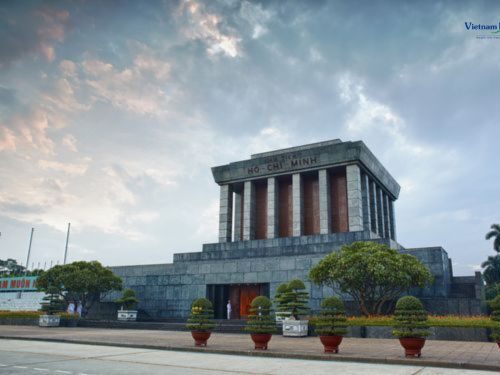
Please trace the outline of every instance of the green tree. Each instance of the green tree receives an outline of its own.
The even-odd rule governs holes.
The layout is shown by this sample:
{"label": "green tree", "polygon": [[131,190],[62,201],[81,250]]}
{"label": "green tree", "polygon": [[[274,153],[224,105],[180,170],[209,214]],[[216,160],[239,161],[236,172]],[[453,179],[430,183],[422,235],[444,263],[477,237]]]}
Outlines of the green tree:
{"label": "green tree", "polygon": [[47,293],[61,296],[67,303],[75,300],[81,302],[83,309],[83,315],[85,315],[96,301],[102,296],[114,290],[121,290],[122,286],[122,282],[120,278],[114,275],[111,270],[102,266],[99,262],[95,261],[88,262],[80,261],[69,264],[56,266],[42,273],[37,280],[37,285],[38,289]]}
{"label": "green tree", "polygon": [[289,312],[292,317],[297,320],[310,309],[307,306],[309,298],[309,295],[303,282],[299,279],[295,279],[286,284],[279,285],[276,291],[275,300],[276,303],[280,312]]}
{"label": "green tree", "polygon": [[485,261],[480,265],[484,269],[483,274],[484,279],[488,285],[492,285],[496,283],[500,282],[500,255],[496,255],[494,256],[489,256],[486,261]]}
{"label": "green tree", "polygon": [[3,260],[0,259],[0,267],[4,267],[8,270],[8,274],[4,275],[7,276],[14,276],[23,274],[25,272],[25,268],[21,265],[17,264],[16,260],[11,258],[7,258],[9,259]]}
{"label": "green tree", "polygon": [[122,294],[122,297],[116,300],[115,302],[121,305],[123,310],[130,310],[140,301],[136,298],[135,291],[131,289],[125,289]]}
{"label": "green tree", "polygon": [[489,239],[494,238],[493,245],[493,247],[496,252],[500,252],[500,224],[492,224],[491,227],[491,231],[490,231],[485,235],[486,240],[491,240]]}
{"label": "green tree", "polygon": [[492,312],[490,318],[495,324],[494,329],[493,327],[491,337],[495,342],[500,342],[500,295],[497,295],[493,300],[489,302],[489,306],[490,306]]}
{"label": "green tree", "polygon": [[315,266],[310,270],[309,277],[311,281],[317,284],[331,287],[338,293],[347,293],[357,302],[361,313],[366,316],[385,312],[384,307],[390,301],[394,300],[409,289],[413,287],[423,287],[432,281],[432,277],[428,269],[415,256],[400,253],[384,245],[371,242],[355,242],[349,245],[344,245],[339,252],[334,252],[326,256]]}

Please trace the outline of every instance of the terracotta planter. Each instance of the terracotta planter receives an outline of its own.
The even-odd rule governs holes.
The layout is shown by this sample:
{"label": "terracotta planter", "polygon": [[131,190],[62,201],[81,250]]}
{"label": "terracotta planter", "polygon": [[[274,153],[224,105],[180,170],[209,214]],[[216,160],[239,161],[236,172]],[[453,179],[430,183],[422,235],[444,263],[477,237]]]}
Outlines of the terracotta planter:
{"label": "terracotta planter", "polygon": [[338,353],[339,350],[338,347],[342,341],[343,337],[343,336],[338,335],[322,336],[320,334],[319,338],[324,347],[324,352],[327,353]]}
{"label": "terracotta planter", "polygon": [[414,356],[420,357],[421,355],[421,350],[423,347],[425,343],[426,339],[424,338],[411,338],[407,337],[409,338],[399,338],[399,340],[401,344],[405,350],[405,356],[408,357],[416,357]]}
{"label": "terracotta planter", "polygon": [[209,338],[211,334],[211,332],[207,331],[191,331],[192,336],[195,341],[195,346],[205,346],[207,345],[207,341]]}
{"label": "terracotta planter", "polygon": [[255,333],[251,333],[251,337],[255,345],[255,349],[266,350],[268,349],[267,345],[270,340],[271,340],[272,334]]}

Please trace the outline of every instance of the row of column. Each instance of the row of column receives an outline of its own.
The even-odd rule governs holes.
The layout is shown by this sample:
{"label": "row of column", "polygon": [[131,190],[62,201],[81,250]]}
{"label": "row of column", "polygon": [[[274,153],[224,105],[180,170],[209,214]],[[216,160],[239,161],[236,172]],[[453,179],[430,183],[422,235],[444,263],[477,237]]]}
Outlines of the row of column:
{"label": "row of column", "polygon": [[385,191],[378,186],[376,182],[371,179],[367,174],[362,173],[361,178],[361,188],[363,207],[362,206],[363,216],[363,226],[365,230],[370,230],[381,237],[396,240],[395,227],[395,221],[394,202]]}
{"label": "row of column", "polygon": [[[395,239],[395,226],[393,201],[367,174],[362,173],[358,165],[354,164],[346,166],[347,199],[348,215],[348,228],[349,232],[356,231],[370,230],[382,237]],[[234,220],[236,224],[234,236],[236,241],[240,239],[247,240],[254,239],[255,227],[255,187],[252,181],[244,181],[243,194],[239,193],[234,194],[234,203],[235,211]],[[220,186],[220,203],[219,242],[231,242],[232,238],[233,200],[233,189],[231,184]],[[330,178],[327,169],[318,170],[319,210],[320,234],[327,234],[331,232]],[[304,211],[301,173],[292,174],[292,236],[303,236]],[[267,238],[278,238],[278,182],[276,177],[268,177],[267,182]]]}

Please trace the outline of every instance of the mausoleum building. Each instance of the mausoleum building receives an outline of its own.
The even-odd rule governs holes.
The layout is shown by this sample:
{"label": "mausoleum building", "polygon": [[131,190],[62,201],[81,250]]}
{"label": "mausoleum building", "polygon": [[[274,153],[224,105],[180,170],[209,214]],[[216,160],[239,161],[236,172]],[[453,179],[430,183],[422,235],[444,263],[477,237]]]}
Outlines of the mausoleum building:
{"label": "mausoleum building", "polygon": [[[481,312],[482,280],[480,275],[454,278],[450,259],[443,247],[405,248],[396,242],[395,204],[401,187],[362,141],[342,143],[339,139],[252,155],[250,159],[211,168],[215,181],[220,187],[219,243],[203,244],[202,251],[174,254],[173,264],[113,267],[113,272],[122,278],[125,286],[135,290],[140,300],[139,308],[153,319],[180,318],[187,316],[192,300],[203,295],[213,301],[217,318],[226,318],[226,302],[231,301],[234,320],[248,316],[250,302],[257,295],[274,296],[275,287],[296,278],[304,280],[310,294],[310,306],[313,313],[318,311],[321,299],[334,294],[331,289],[308,283],[307,275],[311,267],[327,254],[355,241],[375,241],[415,256],[429,268],[434,277],[432,286],[410,292],[421,298],[429,311],[436,313],[476,314]],[[355,313],[356,304],[347,302],[347,306]]]}

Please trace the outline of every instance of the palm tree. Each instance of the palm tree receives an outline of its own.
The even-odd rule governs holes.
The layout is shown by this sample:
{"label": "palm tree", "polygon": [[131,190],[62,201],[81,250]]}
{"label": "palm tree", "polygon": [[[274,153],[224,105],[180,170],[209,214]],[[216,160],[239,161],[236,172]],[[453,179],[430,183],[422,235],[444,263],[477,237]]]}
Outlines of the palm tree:
{"label": "palm tree", "polygon": [[500,255],[493,256],[489,256],[487,260],[481,264],[481,267],[484,268],[483,275],[486,282],[489,285],[495,284],[500,282]]}
{"label": "palm tree", "polygon": [[498,224],[492,224],[491,227],[492,230],[486,234],[485,238],[488,240],[492,238],[494,238],[493,246],[495,251],[500,252],[500,225]]}

